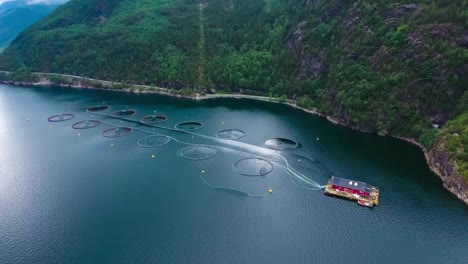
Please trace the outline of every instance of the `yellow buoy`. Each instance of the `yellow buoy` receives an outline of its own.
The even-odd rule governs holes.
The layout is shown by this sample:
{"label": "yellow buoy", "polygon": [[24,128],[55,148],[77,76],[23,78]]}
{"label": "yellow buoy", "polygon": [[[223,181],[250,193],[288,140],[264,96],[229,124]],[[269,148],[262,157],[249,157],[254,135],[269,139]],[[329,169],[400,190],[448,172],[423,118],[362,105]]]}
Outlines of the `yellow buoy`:
{"label": "yellow buoy", "polygon": [[319,137],[317,137],[316,140],[319,141]]}
{"label": "yellow buoy", "polygon": [[112,144],[111,142],[110,146],[114,146],[113,142]]}
{"label": "yellow buoy", "polygon": [[200,172],[205,173],[205,171],[203,170]]}
{"label": "yellow buoy", "polygon": [[77,136],[80,136],[80,134],[77,134]]}
{"label": "yellow buoy", "polygon": [[155,158],[155,155],[154,154],[150,157]]}
{"label": "yellow buoy", "polygon": [[269,189],[269,193],[272,193],[272,189]]}

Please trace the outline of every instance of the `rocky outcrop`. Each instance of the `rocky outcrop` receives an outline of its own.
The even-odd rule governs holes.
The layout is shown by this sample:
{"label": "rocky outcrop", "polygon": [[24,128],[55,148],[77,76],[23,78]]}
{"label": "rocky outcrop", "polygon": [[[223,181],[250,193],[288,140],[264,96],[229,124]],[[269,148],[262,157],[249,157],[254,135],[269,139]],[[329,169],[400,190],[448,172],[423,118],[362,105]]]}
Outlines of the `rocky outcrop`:
{"label": "rocky outcrop", "polygon": [[287,45],[288,49],[298,57],[299,70],[298,79],[314,79],[318,78],[323,71],[323,67],[324,55],[323,51],[316,55],[312,54],[309,52],[303,50],[303,28],[306,26],[307,22],[305,20],[300,22],[295,31],[288,37],[287,41]]}
{"label": "rocky outcrop", "polygon": [[287,46],[290,51],[297,55],[301,53],[302,48],[303,30],[307,23],[307,21],[303,20],[298,25],[296,29],[293,33],[288,36],[287,41]]}
{"label": "rocky outcrop", "polygon": [[451,160],[448,153],[443,150],[443,146],[439,144],[432,149],[425,152],[425,155],[430,168],[435,173],[442,179],[444,187],[454,194],[460,199],[464,201],[468,205],[468,182],[458,173],[457,168],[458,168],[454,161]]}
{"label": "rocky outcrop", "polygon": [[432,24],[421,28],[422,31],[427,32],[427,37],[435,40],[440,39],[447,41],[453,45],[453,46],[457,46],[463,48],[468,48],[468,30],[467,30],[460,26],[452,23],[446,23],[442,24]]}
{"label": "rocky outcrop", "polygon": [[312,56],[314,55],[308,53],[304,53],[299,60],[300,66],[299,78],[302,79],[314,79],[318,78],[321,73],[323,69],[323,61],[322,63],[324,56],[322,51],[318,56]]}
{"label": "rocky outcrop", "polygon": [[420,7],[416,4],[404,4],[392,10],[385,15],[386,22],[393,27],[398,27],[401,23],[401,21],[410,15],[420,13]]}

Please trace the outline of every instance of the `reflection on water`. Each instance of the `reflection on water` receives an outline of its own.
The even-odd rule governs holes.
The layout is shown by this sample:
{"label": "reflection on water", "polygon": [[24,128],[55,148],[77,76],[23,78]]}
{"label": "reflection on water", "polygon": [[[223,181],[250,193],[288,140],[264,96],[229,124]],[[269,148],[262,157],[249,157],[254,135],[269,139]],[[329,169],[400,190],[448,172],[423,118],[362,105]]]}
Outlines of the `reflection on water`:
{"label": "reflection on water", "polygon": [[[199,102],[166,97],[56,88],[23,88],[0,86],[0,227],[0,250],[0,263],[119,263],[124,262],[147,263],[218,263],[222,262],[245,263],[255,262],[288,263],[341,263],[344,258],[347,262],[398,263],[403,259],[410,263],[464,263],[468,246],[467,208],[443,188],[439,179],[429,171],[420,150],[398,140],[360,133],[331,124],[324,120],[281,105],[245,100],[211,100]],[[380,188],[380,204],[369,210],[349,201],[326,197],[313,184],[324,185],[331,175],[367,182]],[[281,151],[266,148],[264,142],[273,138],[293,139],[299,143],[295,150]],[[130,127],[134,131],[126,137],[104,138],[101,132],[117,127]],[[47,117],[69,111],[77,116],[73,120],[50,124]],[[144,125],[137,121],[157,113],[169,117],[163,123]],[[99,120],[101,125],[87,129],[74,130],[71,124],[89,119]],[[174,128],[178,123],[200,122],[204,126],[194,131],[181,131]],[[243,137],[234,141],[228,131],[222,138],[216,133],[230,129],[243,132]],[[110,118],[110,114],[123,109],[135,109],[135,115]],[[86,112],[87,107],[106,104],[112,107],[96,112]],[[257,176],[246,176],[236,170],[235,164],[243,160],[240,170]],[[196,158],[188,159],[176,155],[185,148],[184,155]]]}

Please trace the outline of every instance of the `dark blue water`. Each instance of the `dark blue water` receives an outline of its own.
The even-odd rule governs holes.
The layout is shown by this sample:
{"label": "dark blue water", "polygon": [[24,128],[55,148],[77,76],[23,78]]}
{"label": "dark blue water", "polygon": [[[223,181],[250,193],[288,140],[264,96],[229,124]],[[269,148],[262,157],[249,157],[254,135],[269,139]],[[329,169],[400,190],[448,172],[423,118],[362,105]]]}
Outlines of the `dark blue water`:
{"label": "dark blue water", "polygon": [[[394,139],[361,133],[331,124],[325,120],[282,105],[247,100],[219,99],[199,102],[160,96],[55,88],[23,88],[0,85],[0,263],[360,263],[468,263],[468,208],[443,188],[440,180],[429,171],[421,151],[416,147]],[[272,151],[264,149],[264,141],[273,137],[283,137],[297,140],[301,147],[283,155],[292,162],[300,155],[309,165],[295,168],[314,182],[324,185],[331,174],[370,183],[380,188],[380,204],[371,210],[351,202],[325,196],[309,184],[300,188],[301,182],[276,165],[271,173],[261,177],[243,176],[236,173],[233,164],[237,161],[254,155],[269,159]],[[160,124],[170,128],[183,121],[198,121],[204,125],[197,133],[213,137],[219,130],[233,128],[243,130],[247,136],[235,143],[150,127],[97,115],[93,116],[84,109],[104,102],[112,107],[104,115],[123,109],[136,109],[137,114],[128,118],[136,120],[155,112],[166,114],[170,120]],[[184,159],[176,153],[188,145],[172,140],[162,147],[150,149],[138,147],[136,141],[150,132],[164,134],[190,144],[211,144],[218,152],[210,159],[198,161]],[[137,129],[129,136],[114,139],[104,138],[100,133],[113,125],[128,125]],[[77,131],[71,128],[72,123],[93,117],[105,123],[93,129]],[[62,113],[72,113],[77,116],[72,120],[59,123],[47,123],[47,117]],[[235,190],[218,189],[207,186],[199,176],[205,170],[204,179],[211,185]],[[263,196],[253,198],[245,193]]]}

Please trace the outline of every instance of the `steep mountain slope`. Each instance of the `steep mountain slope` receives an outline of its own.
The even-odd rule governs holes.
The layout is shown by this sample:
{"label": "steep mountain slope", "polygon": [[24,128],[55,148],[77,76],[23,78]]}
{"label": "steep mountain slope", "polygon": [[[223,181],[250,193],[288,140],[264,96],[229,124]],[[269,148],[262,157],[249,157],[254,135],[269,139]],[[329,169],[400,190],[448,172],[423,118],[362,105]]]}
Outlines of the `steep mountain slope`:
{"label": "steep mountain slope", "polygon": [[[464,0],[443,1],[421,0],[359,0],[354,2],[340,0],[133,0],[71,0],[49,16],[22,33],[0,57],[0,68],[12,70],[25,66],[35,71],[66,73],[126,82],[152,84],[176,89],[185,88],[207,91],[211,89],[278,96],[284,95],[296,100],[300,106],[317,109],[342,123],[360,130],[373,131],[418,139],[429,149],[436,142],[441,142],[441,132],[432,126],[443,127],[447,121],[467,112],[468,100],[468,2]],[[452,155],[447,162],[458,168],[466,168],[468,161],[467,155]],[[467,146],[466,134],[460,142],[462,154]],[[468,171],[464,169],[458,172],[468,180]]]}
{"label": "steep mountain slope", "polygon": [[25,0],[21,1],[6,2],[0,5],[0,47],[4,47],[8,45],[20,32],[30,25],[31,25],[45,16],[54,10],[60,4],[28,4],[29,1]]}

